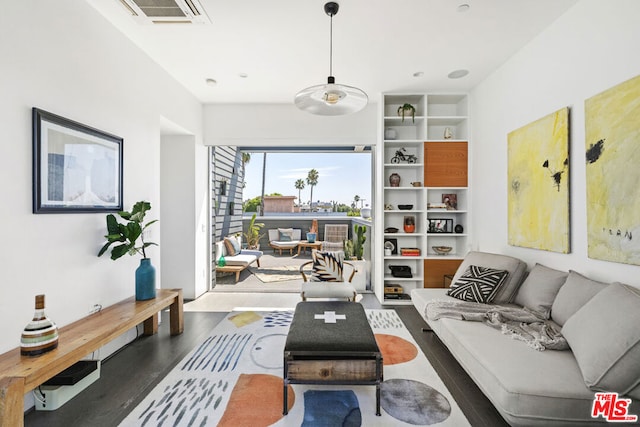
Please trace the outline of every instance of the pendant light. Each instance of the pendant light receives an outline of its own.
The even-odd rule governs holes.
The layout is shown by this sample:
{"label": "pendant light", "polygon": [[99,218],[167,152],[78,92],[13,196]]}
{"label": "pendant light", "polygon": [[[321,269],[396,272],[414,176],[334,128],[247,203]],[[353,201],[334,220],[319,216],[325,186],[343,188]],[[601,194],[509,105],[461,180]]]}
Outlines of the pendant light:
{"label": "pendant light", "polygon": [[359,111],[367,105],[368,97],[365,92],[355,87],[335,83],[335,78],[332,74],[332,47],[333,43],[332,30],[332,24],[333,16],[337,14],[339,7],[338,3],[333,2],[329,2],[324,5],[324,12],[331,17],[330,31],[330,69],[327,84],[322,84],[306,88],[302,90],[296,95],[294,101],[297,108],[312,114],[329,116],[349,114]]}

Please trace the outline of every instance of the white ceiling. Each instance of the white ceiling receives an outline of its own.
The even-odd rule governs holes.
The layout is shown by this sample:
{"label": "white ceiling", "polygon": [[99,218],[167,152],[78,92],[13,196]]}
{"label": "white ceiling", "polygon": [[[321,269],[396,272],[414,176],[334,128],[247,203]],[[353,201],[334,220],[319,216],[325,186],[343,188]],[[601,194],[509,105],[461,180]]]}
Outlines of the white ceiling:
{"label": "white ceiling", "polygon": [[[469,91],[579,0],[341,0],[339,13],[333,19],[334,48],[333,69],[336,82],[362,88],[374,102],[380,92],[427,91]],[[94,7],[203,103],[292,103],[296,92],[306,87],[326,82],[329,71],[329,17],[323,12],[324,0],[236,0],[230,1],[200,0],[212,24],[143,25],[133,20],[118,0],[88,0]],[[456,69],[469,69],[469,76],[456,80],[448,79],[447,74]],[[465,3],[471,6],[467,12],[457,12],[458,6]],[[207,77],[219,82],[213,87],[206,84]],[[424,72],[421,77],[413,77],[414,72]]]}

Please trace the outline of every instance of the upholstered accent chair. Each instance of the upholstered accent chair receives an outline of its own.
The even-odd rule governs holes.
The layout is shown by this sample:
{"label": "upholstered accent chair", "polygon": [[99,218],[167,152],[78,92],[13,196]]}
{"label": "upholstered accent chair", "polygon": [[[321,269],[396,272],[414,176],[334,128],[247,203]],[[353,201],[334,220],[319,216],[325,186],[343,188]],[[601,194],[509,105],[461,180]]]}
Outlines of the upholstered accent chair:
{"label": "upholstered accent chair", "polygon": [[[352,279],[357,272],[357,268],[351,263],[344,260],[344,251],[319,251],[314,249],[312,252],[312,260],[301,265],[299,269],[303,279],[301,294],[302,300],[305,301],[309,298],[346,298],[347,300],[355,302],[357,294],[355,288],[351,284]],[[350,267],[351,271],[347,281],[344,280],[344,266]],[[311,265],[311,270],[306,272]]]}
{"label": "upholstered accent chair", "polygon": [[322,251],[342,251],[344,248],[344,243],[348,238],[348,232],[349,224],[326,224],[324,228],[324,238],[322,244]]}
{"label": "upholstered accent chair", "polygon": [[301,229],[286,228],[280,228],[276,229],[268,229],[269,241],[269,246],[274,249],[274,254],[277,249],[282,256],[282,250],[289,250],[291,256],[293,255],[293,251],[298,245],[301,239]]}

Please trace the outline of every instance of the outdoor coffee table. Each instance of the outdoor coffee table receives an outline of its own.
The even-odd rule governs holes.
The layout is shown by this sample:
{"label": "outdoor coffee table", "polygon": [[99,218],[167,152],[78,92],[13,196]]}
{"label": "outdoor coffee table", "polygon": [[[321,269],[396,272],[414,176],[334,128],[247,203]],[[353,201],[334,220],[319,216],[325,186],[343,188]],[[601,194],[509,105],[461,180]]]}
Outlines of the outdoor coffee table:
{"label": "outdoor coffee table", "polygon": [[[382,355],[377,344],[372,330],[368,322],[364,308],[359,303],[339,301],[321,302],[301,302],[297,304],[284,349],[284,415],[288,413],[287,401],[288,384],[376,385],[376,415],[380,415],[380,385],[383,380],[383,370]],[[333,320],[334,323],[325,323],[326,319]]]}
{"label": "outdoor coffee table", "polygon": [[298,243],[298,250],[297,254],[300,255],[301,251],[302,250],[306,255],[306,250],[307,248],[320,250],[322,246],[322,242],[308,242],[307,240],[303,240]]}

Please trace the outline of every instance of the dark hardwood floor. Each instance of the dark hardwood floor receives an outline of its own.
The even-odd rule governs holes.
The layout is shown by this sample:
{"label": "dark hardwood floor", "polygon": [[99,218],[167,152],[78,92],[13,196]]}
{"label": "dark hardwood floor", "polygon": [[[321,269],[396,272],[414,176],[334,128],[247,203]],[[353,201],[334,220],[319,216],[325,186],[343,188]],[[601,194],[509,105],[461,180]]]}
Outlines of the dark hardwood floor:
{"label": "dark hardwood floor", "polygon": [[[226,313],[210,312],[185,312],[185,329],[183,334],[171,338],[168,332],[168,322],[162,322],[157,335],[139,338],[102,363],[101,378],[56,411],[45,412],[32,410],[25,417],[25,427],[117,426],[125,417],[163,377],[225,317]],[[446,348],[432,332],[421,332],[426,324],[412,305],[394,307],[420,347],[434,367],[464,413],[472,426],[504,426],[508,425],[451,355]],[[365,308],[382,308],[373,295],[366,295],[362,303]]]}

